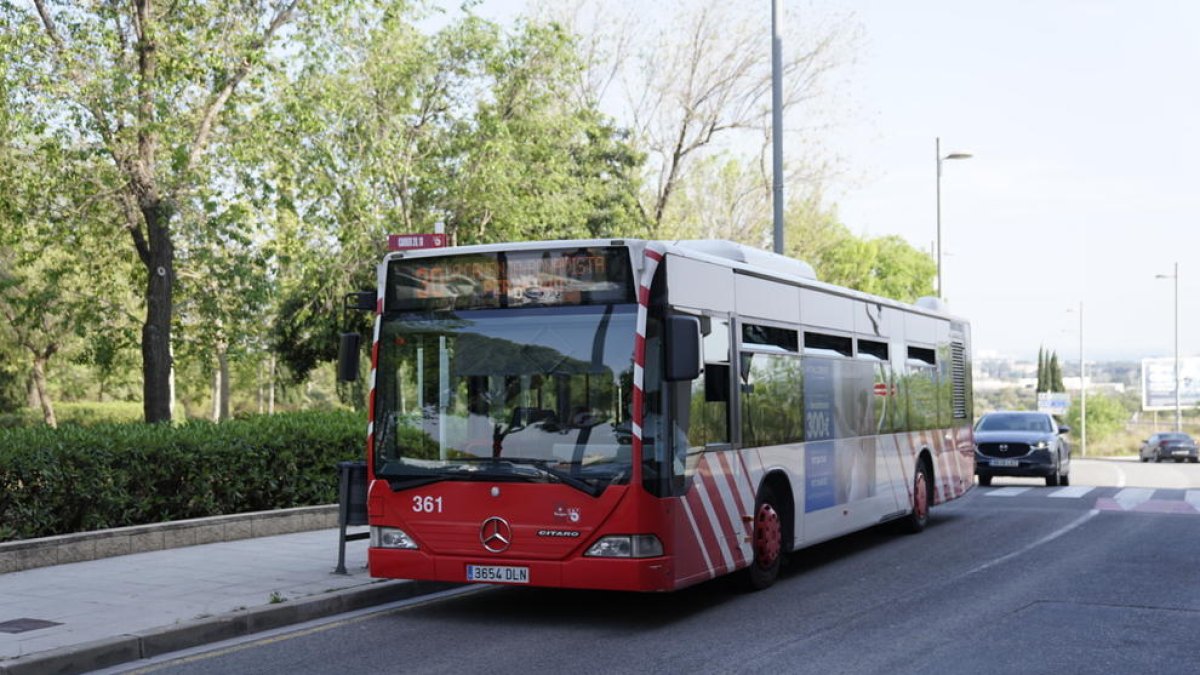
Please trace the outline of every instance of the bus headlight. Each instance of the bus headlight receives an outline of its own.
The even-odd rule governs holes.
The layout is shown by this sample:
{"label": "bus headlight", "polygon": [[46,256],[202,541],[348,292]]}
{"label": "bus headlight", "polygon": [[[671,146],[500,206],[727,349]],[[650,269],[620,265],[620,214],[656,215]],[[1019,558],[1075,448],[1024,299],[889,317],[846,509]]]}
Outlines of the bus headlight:
{"label": "bus headlight", "polygon": [[376,548],[407,549],[419,549],[418,545],[407,533],[400,529],[387,527],[373,527],[370,528],[370,546]]}
{"label": "bus headlight", "polygon": [[591,546],[584,555],[590,557],[641,558],[658,557],[663,555],[663,548],[660,540],[655,535],[649,534],[641,535],[617,535],[604,537]]}

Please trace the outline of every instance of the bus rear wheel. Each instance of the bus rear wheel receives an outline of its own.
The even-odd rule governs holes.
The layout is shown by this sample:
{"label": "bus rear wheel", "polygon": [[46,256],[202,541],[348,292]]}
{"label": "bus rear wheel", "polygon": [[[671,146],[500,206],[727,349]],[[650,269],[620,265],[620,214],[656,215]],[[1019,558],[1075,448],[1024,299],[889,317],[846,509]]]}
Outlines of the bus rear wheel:
{"label": "bus rear wheel", "polygon": [[778,578],[783,555],[783,541],[782,520],[777,509],[773,492],[768,488],[764,488],[756,501],[755,514],[753,523],[752,544],[754,558],[744,575],[747,586],[752,590],[760,590],[770,587]]}
{"label": "bus rear wheel", "polygon": [[912,510],[908,517],[902,519],[903,529],[910,533],[918,533],[923,531],[928,525],[930,501],[930,480],[929,473],[925,460],[919,460],[914,471],[913,488],[913,499]]}

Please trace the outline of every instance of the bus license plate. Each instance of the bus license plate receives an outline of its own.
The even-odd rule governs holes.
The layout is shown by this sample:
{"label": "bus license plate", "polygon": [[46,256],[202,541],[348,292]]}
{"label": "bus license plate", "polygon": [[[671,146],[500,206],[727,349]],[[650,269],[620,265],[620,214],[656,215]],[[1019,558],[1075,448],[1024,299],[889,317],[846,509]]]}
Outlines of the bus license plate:
{"label": "bus license plate", "polygon": [[525,567],[466,565],[466,581],[471,582],[485,582],[522,584],[529,583],[529,569]]}
{"label": "bus license plate", "polygon": [[994,459],[989,463],[994,467],[1015,467],[1019,465],[1018,460],[1014,459]]}

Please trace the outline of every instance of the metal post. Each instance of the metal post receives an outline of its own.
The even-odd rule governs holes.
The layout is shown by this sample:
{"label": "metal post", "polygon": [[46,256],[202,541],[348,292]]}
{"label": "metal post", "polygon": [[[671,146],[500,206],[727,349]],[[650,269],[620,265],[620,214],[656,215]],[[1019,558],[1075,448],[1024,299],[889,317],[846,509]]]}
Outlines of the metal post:
{"label": "metal post", "polygon": [[935,137],[936,178],[936,249],[937,295],[938,299],[944,299],[942,271],[942,238],[940,185],[942,173],[942,156],[940,152],[940,137]]}
{"label": "metal post", "polygon": [[1180,379],[1179,344],[1179,269],[1178,262],[1175,262],[1173,275],[1174,283],[1174,371],[1175,403],[1175,432],[1182,432]]}
{"label": "metal post", "polygon": [[347,527],[349,520],[349,501],[350,483],[346,468],[340,463],[338,467],[339,475],[339,510],[338,514],[339,530],[339,544],[338,561],[334,573],[344,575],[348,574],[345,564],[345,546],[347,539]]}
{"label": "metal post", "polygon": [[937,228],[936,251],[937,281],[937,298],[945,300],[943,282],[941,196],[941,181],[943,160],[950,159],[968,159],[972,157],[971,153],[953,152],[944,156],[940,153],[940,137],[935,137],[936,179],[936,214]]}
{"label": "metal post", "polygon": [[782,87],[782,0],[774,0],[772,4],[772,85],[773,194],[774,252],[778,254],[784,254],[783,203],[784,196],[783,177],[783,132],[782,109],[783,102]]}
{"label": "metal post", "polygon": [[1081,411],[1081,456],[1087,457],[1086,401],[1087,392],[1086,385],[1086,365],[1084,347],[1084,304],[1082,300],[1079,303],[1079,342],[1080,364]]}

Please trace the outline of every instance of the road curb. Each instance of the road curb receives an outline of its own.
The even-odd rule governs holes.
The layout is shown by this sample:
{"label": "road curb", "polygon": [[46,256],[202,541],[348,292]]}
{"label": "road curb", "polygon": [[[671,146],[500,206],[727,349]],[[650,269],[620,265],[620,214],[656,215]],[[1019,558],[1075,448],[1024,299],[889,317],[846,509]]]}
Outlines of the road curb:
{"label": "road curb", "polygon": [[188,519],[31,539],[0,542],[0,574],[48,566],[93,560],[122,555],[226,541],[270,536],[337,527],[338,505],[332,504]]}
{"label": "road curb", "polygon": [[363,586],[255,608],[46,651],[0,662],[0,675],[44,675],[48,673],[67,675],[92,671],[199,646],[361,609],[447,590],[460,584],[400,580],[375,582]]}

